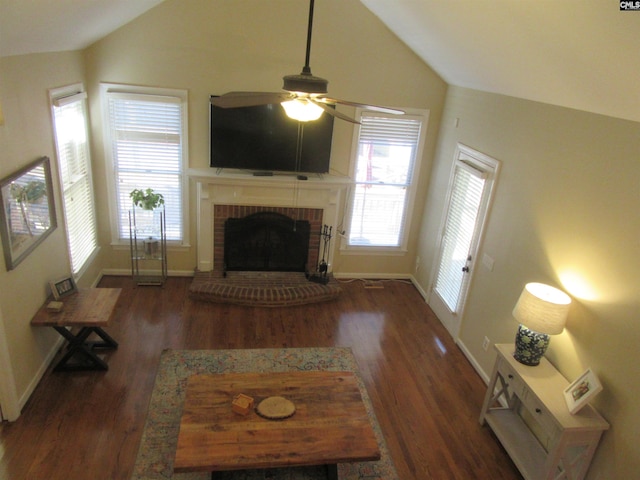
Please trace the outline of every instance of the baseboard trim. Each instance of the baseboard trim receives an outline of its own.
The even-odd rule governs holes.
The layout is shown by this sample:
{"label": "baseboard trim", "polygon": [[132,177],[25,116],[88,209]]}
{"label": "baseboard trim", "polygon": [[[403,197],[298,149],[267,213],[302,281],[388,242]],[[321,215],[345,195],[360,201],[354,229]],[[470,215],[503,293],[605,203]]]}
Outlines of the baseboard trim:
{"label": "baseboard trim", "polygon": [[[22,410],[33,393],[57,354],[64,343],[64,338],[59,337],[54,343],[41,364],[36,373],[18,400],[19,411],[22,412]],[[9,418],[10,421],[15,421],[18,417],[14,418]]]}
{"label": "baseboard trim", "polygon": [[[131,269],[103,269],[97,279],[92,286],[97,286],[100,280],[104,276],[131,276]],[[186,271],[182,270],[168,270],[168,277],[193,277],[196,271],[188,270]]]}
{"label": "baseboard trim", "polygon": [[456,343],[472,366],[487,385],[488,385],[490,379],[490,375],[488,375],[480,365],[475,358],[470,352],[463,341],[457,338]]}
{"label": "baseboard trim", "polygon": [[342,273],[332,272],[333,276],[337,279],[364,279],[368,280],[372,279],[393,280],[411,280],[413,276],[405,274],[392,274],[370,273]]}

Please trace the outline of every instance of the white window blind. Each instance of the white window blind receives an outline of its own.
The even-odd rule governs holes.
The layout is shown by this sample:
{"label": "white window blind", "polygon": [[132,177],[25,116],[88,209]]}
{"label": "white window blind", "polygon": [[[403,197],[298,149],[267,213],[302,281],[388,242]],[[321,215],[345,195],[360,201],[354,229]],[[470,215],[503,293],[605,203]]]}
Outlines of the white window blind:
{"label": "white window blind", "polygon": [[442,254],[435,289],[452,313],[456,313],[465,273],[463,269],[466,264],[475,230],[485,182],[485,174],[466,164],[460,162],[456,167],[447,217],[442,243]]}
{"label": "white window blind", "polygon": [[360,119],[355,179],[348,241],[350,246],[400,247],[403,239],[409,188],[411,187],[423,122],[420,118],[404,116],[384,116],[364,112]]}
{"label": "white window blind", "polygon": [[167,241],[183,241],[183,145],[185,134],[185,127],[183,123],[183,99],[179,97],[138,94],[114,93],[108,92],[108,111],[110,127],[111,151],[115,175],[118,233],[120,239],[129,239],[129,211],[133,206],[129,195],[132,190],[150,188],[164,196],[165,204]]}
{"label": "white window blind", "polygon": [[97,247],[97,231],[92,184],[90,154],[86,123],[86,93],[77,92],[71,95],[56,97],[52,93],[52,103],[55,134],[63,203],[68,246],[73,274],[78,274]]}

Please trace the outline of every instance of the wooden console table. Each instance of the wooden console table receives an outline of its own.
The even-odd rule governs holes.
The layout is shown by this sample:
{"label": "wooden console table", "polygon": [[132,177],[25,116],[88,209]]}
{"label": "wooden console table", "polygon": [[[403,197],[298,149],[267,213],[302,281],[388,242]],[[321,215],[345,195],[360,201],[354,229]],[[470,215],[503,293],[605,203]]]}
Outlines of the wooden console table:
{"label": "wooden console table", "polygon": [[[60,312],[54,312],[46,309],[50,299],[40,308],[31,321],[32,326],[51,326],[68,341],[66,352],[53,370],[108,370],[108,364],[93,351],[97,349],[114,349],[118,348],[118,343],[102,329],[108,325],[121,292],[121,288],[92,288],[82,289],[75,293],[62,298],[64,306]],[[95,333],[101,341],[88,341],[89,336]],[[79,331],[73,332],[74,327],[80,327]],[[76,361],[69,362],[74,356]]]}
{"label": "wooden console table", "polygon": [[[526,480],[580,480],[584,478],[602,434],[610,426],[592,406],[586,405],[575,415],[570,414],[562,392],[570,383],[543,357],[538,366],[526,366],[513,359],[514,344],[495,345],[498,354],[480,416],[480,424],[488,423]],[[502,396],[507,407],[496,404]]]}

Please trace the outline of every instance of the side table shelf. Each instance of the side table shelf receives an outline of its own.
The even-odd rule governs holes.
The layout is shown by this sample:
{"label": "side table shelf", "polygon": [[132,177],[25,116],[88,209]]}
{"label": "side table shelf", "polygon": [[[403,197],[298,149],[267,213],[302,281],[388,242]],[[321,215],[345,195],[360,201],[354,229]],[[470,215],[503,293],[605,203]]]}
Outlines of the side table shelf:
{"label": "side table shelf", "polygon": [[164,206],[151,211],[134,208],[129,211],[130,245],[131,268],[133,281],[137,285],[163,285],[167,277],[166,219]]}
{"label": "side table shelf", "polygon": [[494,345],[498,353],[479,419],[481,424],[488,424],[526,480],[582,480],[586,474],[602,434],[610,425],[588,404],[574,415],[570,414],[562,391],[570,384],[544,357],[538,366],[526,366],[513,359],[514,346],[510,344]]}

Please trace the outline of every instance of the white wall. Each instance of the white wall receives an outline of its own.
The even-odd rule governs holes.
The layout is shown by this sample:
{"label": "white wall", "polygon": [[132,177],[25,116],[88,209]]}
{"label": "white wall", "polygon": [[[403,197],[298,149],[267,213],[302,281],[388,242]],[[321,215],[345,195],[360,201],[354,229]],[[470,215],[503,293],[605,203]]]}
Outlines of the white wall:
{"label": "white wall", "polygon": [[560,287],[574,298],[565,332],[552,338],[548,357],[568,379],[573,380],[588,367],[593,368],[605,388],[593,403],[613,427],[605,434],[588,479],[635,478],[640,470],[640,459],[637,454],[636,435],[640,428],[640,385],[636,381],[639,363],[640,265],[640,217],[637,210],[640,203],[640,123],[628,121],[497,95],[450,87],[424,217],[419,254],[424,262],[419,281],[424,291],[428,290],[446,188],[456,143],[460,142],[502,161],[502,169],[480,254],[486,253],[496,260],[493,271],[477,266],[464,316],[459,340],[486,373],[490,373],[495,356],[492,350],[485,352],[481,345],[486,334],[494,343],[512,343],[517,327],[511,312],[525,282],[538,281]]}

